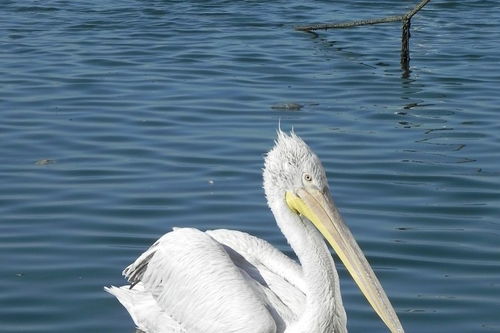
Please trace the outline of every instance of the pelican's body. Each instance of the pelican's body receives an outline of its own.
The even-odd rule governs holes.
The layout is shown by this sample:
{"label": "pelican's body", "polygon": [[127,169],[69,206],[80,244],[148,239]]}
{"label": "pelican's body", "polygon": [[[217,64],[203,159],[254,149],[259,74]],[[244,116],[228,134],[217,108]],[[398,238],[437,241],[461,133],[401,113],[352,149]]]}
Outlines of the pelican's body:
{"label": "pelican's body", "polygon": [[189,228],[176,228],[162,237],[123,272],[132,286],[106,288],[125,306],[138,328],[149,333],[172,333],[176,332],[197,333],[272,333],[276,332],[297,333],[329,333],[346,332],[346,316],[342,303],[337,272],[324,238],[332,245],[375,310],[393,332],[403,332],[401,325],[381,286],[341,218],[330,197],[325,173],[318,158],[301,139],[294,134],[289,135],[279,132],[275,147],[267,154],[264,172],[264,187],[269,205],[281,230],[297,256],[299,263],[291,259],[265,241],[239,231],[223,230],[201,231]]}

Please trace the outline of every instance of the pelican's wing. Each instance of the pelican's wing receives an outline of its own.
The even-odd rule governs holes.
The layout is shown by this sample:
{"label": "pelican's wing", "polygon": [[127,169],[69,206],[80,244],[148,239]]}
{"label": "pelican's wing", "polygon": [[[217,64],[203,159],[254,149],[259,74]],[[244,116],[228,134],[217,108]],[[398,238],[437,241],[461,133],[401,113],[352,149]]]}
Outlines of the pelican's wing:
{"label": "pelican's wing", "polygon": [[305,290],[305,284],[303,278],[302,270],[299,264],[284,254],[269,243],[264,240],[240,231],[223,229],[216,229],[205,232],[220,243],[229,247],[241,255],[252,264],[266,267],[277,275],[283,277],[297,288],[304,292]]}
{"label": "pelican's wing", "polygon": [[[129,279],[133,286],[126,295],[122,295],[126,289],[109,289],[124,304],[139,328],[149,333],[194,332],[216,333],[225,332],[258,332],[267,333],[276,331],[276,324],[265,300],[264,292],[235,265],[223,246],[205,233],[195,229],[182,228],[166,234],[124,271],[124,275]],[[159,327],[158,323],[164,316],[168,324],[175,323],[174,328]]]}
{"label": "pelican's wing", "polygon": [[263,240],[243,232],[232,230],[219,229],[205,232],[224,246],[234,263],[243,270],[253,279],[258,282],[267,296],[267,300],[271,307],[276,310],[281,318],[287,323],[297,320],[298,316],[302,313],[305,302],[305,286],[300,265],[267,242]]}

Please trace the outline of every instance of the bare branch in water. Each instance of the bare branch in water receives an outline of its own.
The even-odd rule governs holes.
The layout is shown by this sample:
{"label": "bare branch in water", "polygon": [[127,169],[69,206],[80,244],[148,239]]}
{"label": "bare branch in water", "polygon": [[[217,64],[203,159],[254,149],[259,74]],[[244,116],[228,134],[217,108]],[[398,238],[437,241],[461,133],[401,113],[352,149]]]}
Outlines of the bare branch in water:
{"label": "bare branch in water", "polygon": [[347,22],[339,23],[313,24],[315,25],[299,26],[295,27],[295,30],[302,31],[309,31],[320,30],[346,28],[357,26],[377,24],[384,23],[395,22],[399,22],[410,19],[427,4],[431,0],[421,0],[414,8],[403,15],[363,20],[359,20]]}

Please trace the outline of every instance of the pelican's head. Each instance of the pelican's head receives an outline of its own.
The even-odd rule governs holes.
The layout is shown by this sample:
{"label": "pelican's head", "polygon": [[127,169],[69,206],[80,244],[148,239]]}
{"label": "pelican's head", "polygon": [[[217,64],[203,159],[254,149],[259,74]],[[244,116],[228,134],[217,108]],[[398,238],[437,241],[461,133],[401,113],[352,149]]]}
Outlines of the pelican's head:
{"label": "pelican's head", "polygon": [[264,187],[269,206],[273,209],[288,209],[291,214],[295,214],[301,218],[304,223],[312,223],[321,233],[338,255],[365,296],[376,312],[392,332],[402,333],[403,329],[395,312],[383,289],[369,264],[338,211],[331,197],[325,171],[319,159],[303,140],[293,133],[288,135],[279,130],[275,145],[265,158],[264,177]]}
{"label": "pelican's head", "polygon": [[269,205],[272,206],[273,201],[285,199],[284,194],[288,191],[293,191],[305,186],[313,186],[324,191],[328,191],[328,185],[325,171],[319,159],[304,141],[293,132],[288,135],[282,131],[278,131],[277,139],[273,148],[267,155],[265,159],[264,176],[264,188]]}

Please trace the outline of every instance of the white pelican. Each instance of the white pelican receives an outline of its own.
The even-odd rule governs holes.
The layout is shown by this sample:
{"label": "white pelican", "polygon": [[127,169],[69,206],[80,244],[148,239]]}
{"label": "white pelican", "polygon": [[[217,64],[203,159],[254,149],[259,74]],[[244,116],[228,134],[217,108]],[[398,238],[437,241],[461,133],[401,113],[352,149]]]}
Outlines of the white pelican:
{"label": "white pelican", "polygon": [[108,292],[116,296],[128,311],[138,328],[149,333],[266,333],[275,332],[298,333],[319,333],[346,332],[346,316],[342,302],[337,271],[324,239],[332,246],[376,312],[392,332],[404,332],[399,319],[374,273],[335,206],[330,194],[324,169],[319,159],[294,132],[288,135],[280,131],[274,147],[266,156],[263,174],[265,195],[279,227],[297,256],[299,263],[289,258],[266,241],[239,231],[221,230],[202,231],[190,228],[175,228],[157,241],[123,272],[131,285],[106,288]]}

